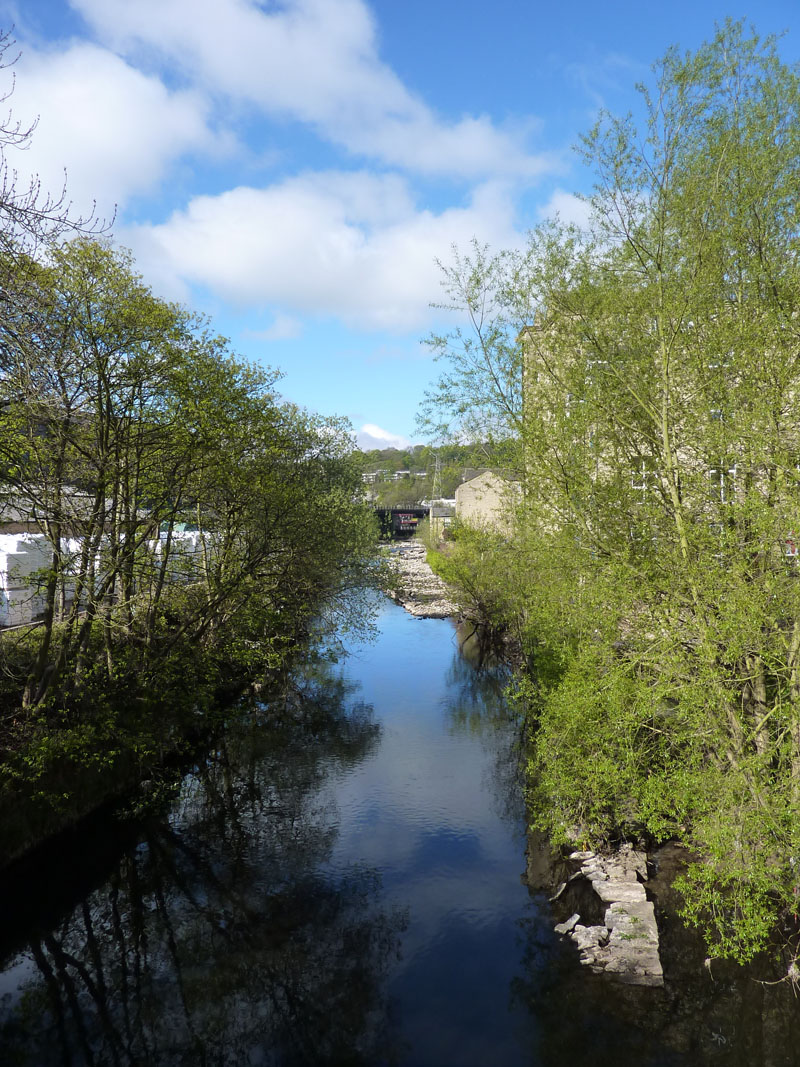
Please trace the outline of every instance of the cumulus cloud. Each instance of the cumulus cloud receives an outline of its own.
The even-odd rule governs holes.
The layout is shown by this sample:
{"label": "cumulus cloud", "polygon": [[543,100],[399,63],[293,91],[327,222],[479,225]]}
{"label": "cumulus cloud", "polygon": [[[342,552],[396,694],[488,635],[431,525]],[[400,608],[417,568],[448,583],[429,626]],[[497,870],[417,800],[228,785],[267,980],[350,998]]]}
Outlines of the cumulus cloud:
{"label": "cumulus cloud", "polygon": [[28,151],[14,154],[9,162],[18,172],[21,182],[38,173],[44,190],[59,195],[67,173],[67,194],[77,211],[86,212],[96,199],[101,215],[113,213],[114,206],[155,187],[173,162],[188,150],[209,149],[213,140],[207,124],[207,106],[197,91],[169,91],[157,77],[144,74],[112,53],[91,43],[74,43],[61,52],[24,49],[16,69],[17,87],[13,100],[15,117],[26,123],[40,118]]}
{"label": "cumulus cloud", "polygon": [[239,187],[217,196],[199,196],[161,225],[131,227],[120,236],[132,248],[144,273],[163,291],[179,295],[182,286],[197,284],[240,306],[278,306],[288,313],[335,317],[350,326],[403,332],[424,326],[429,319],[429,303],[438,297],[440,276],[434,259],[445,257],[451,244],[466,245],[473,236],[501,248],[517,243],[512,197],[504,186],[490,183],[477,188],[469,204],[437,213],[417,208],[404,180],[395,175],[378,176],[365,173],[318,172],[292,178],[266,188]]}
{"label": "cumulus cloud", "polygon": [[584,200],[574,194],[559,188],[553,192],[550,198],[538,211],[540,219],[554,218],[558,216],[563,223],[574,224],[584,229],[588,227],[591,212],[590,205]]}
{"label": "cumulus cloud", "polygon": [[303,326],[302,322],[291,316],[279,312],[275,316],[270,326],[262,330],[244,330],[242,336],[248,339],[264,341],[276,341],[293,339],[299,337],[303,331]]}
{"label": "cumulus cloud", "polygon": [[392,166],[429,174],[448,174],[475,180],[501,175],[531,178],[558,165],[553,155],[531,153],[527,143],[533,124],[501,129],[486,116],[463,116],[452,122],[439,117],[380,60],[375,20],[363,0],[288,0],[268,7],[250,0],[71,0],[103,42],[123,54],[154,54],[166,68],[210,92],[253,104],[265,113],[305,122],[326,138],[352,152],[377,158]]}
{"label": "cumulus cloud", "polygon": [[411,443],[408,438],[390,432],[375,424],[365,423],[356,434],[356,442],[359,448],[363,450],[392,448],[403,449],[408,448]]}

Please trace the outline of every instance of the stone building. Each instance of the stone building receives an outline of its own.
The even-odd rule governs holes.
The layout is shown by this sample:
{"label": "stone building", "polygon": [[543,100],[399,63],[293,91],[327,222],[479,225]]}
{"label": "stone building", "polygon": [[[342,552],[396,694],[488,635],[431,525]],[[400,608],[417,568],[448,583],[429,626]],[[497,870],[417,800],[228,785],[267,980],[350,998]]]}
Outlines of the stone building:
{"label": "stone building", "polygon": [[488,527],[498,530],[509,530],[511,523],[511,512],[520,490],[519,483],[510,477],[490,470],[486,470],[463,482],[455,490],[455,513],[458,520],[476,526]]}

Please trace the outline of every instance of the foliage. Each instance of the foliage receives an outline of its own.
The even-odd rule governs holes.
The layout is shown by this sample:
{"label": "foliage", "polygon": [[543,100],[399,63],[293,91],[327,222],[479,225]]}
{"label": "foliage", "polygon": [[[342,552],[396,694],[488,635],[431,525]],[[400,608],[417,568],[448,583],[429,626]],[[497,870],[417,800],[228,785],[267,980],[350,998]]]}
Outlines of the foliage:
{"label": "foliage", "polygon": [[[96,238],[98,220],[70,217],[65,196],[48,196],[34,179],[27,188],[17,183],[12,150],[25,148],[33,132],[7,115],[0,132],[0,524],[32,533],[43,563],[26,581],[42,612],[34,625],[0,633],[0,798],[5,832],[0,851],[7,855],[51,829],[53,816],[75,817],[128,785],[214,727],[219,703],[249,681],[276,676],[313,633],[329,630],[332,615],[344,626],[367,626],[364,584],[374,578],[375,520],[361,501],[361,479],[349,426],[340,419],[319,419],[278,398],[278,373],[242,361],[202,317],[156,297],[135,270],[130,254]],[[10,37],[0,35],[0,69],[9,66]]]}
{"label": "foliage", "polygon": [[0,456],[7,500],[38,523],[52,550],[52,566],[40,578],[47,597],[38,653],[28,673],[24,701],[29,707],[47,699],[70,700],[82,687],[94,633],[102,633],[106,677],[112,678],[121,666],[138,678],[156,676],[177,643],[242,653],[244,641],[262,642],[271,649],[265,662],[308,624],[324,594],[351,586],[368,556],[373,531],[365,510],[355,503],[359,482],[345,424],[322,421],[278,400],[273,389],[277,376],[238,361],[199,318],[156,299],[133,272],[129,256],[103,245],[79,240],[52,250],[49,263],[21,280],[17,317],[0,325],[9,367],[2,381]]}
{"label": "foliage", "polygon": [[[800,795],[800,597],[793,546],[798,519],[799,282],[800,80],[777,56],[774,40],[746,39],[740,24],[728,21],[695,55],[670,50],[655,70],[654,88],[642,90],[645,126],[603,114],[582,148],[597,177],[587,230],[549,223],[532,234],[526,251],[495,256],[478,247],[446,271],[445,286],[471,318],[475,336],[441,339],[451,364],[431,402],[461,419],[489,405],[489,419],[516,432],[526,490],[506,571],[495,599],[519,627],[531,677],[520,689],[539,711],[531,764],[532,795],[539,822],[564,839],[600,841],[621,835],[681,838],[702,860],[683,880],[687,915],[703,927],[716,952],[746,959],[762,946],[777,916],[794,912]],[[465,586],[484,570],[474,549]]]}
{"label": "foliage", "polygon": [[489,535],[465,525],[455,525],[451,527],[452,539],[445,552],[430,549],[427,558],[433,570],[448,584],[458,588],[465,614],[490,627],[503,628],[512,611],[508,598],[509,558],[502,538]]}
{"label": "foliage", "polygon": [[390,508],[403,504],[412,505],[429,498],[430,492],[430,484],[426,478],[418,478],[404,477],[397,480],[377,482],[372,488],[372,502],[377,506]]}
{"label": "foliage", "polygon": [[431,436],[458,441],[486,441],[491,449],[520,435],[523,419],[523,397],[522,352],[517,340],[518,322],[529,322],[527,310],[520,307],[520,298],[525,303],[523,287],[514,284],[516,269],[514,254],[505,252],[492,256],[486,246],[473,239],[470,255],[453,248],[453,264],[441,265],[445,302],[435,306],[465,316],[469,325],[465,330],[458,326],[450,335],[433,334],[426,340],[436,360],[444,363],[446,368],[422,406],[418,422]]}
{"label": "foliage", "polygon": [[[477,440],[470,444],[442,441],[434,445],[416,445],[404,451],[396,449],[370,450],[360,454],[364,473],[378,474],[379,478],[370,485],[369,493],[380,504],[389,505],[393,503],[414,502],[434,498],[452,498],[467,469],[509,465],[509,458],[517,453],[512,441]],[[399,471],[409,471],[410,475],[395,482],[392,476]]]}
{"label": "foliage", "polygon": [[[29,802],[75,814],[136,777],[212,725],[216,696],[234,692],[249,680],[278,674],[330,611],[344,623],[364,625],[360,591],[370,579],[376,534],[373,517],[360,500],[361,479],[346,422],[312,416],[276,396],[277,373],[253,367],[236,357],[203,319],[155,297],[134,270],[130,255],[107,244],[80,238],[49,247],[47,257],[10,271],[6,314],[0,322],[0,515],[7,508],[45,541],[49,562],[30,578],[45,608],[37,626],[0,635],[2,742],[6,750],[0,801],[20,808]],[[81,789],[82,779],[101,789]],[[35,815],[28,836],[37,837]]]}

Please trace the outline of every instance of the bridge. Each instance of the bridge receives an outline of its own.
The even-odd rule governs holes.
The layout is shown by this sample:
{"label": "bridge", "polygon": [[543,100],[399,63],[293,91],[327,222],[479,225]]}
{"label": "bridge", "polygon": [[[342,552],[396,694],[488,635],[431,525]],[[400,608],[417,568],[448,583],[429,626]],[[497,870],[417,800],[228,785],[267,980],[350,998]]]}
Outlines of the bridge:
{"label": "bridge", "polygon": [[440,531],[450,523],[455,513],[453,506],[436,500],[432,506],[419,503],[394,505],[390,507],[374,506],[374,510],[379,519],[381,536],[385,538],[400,539],[412,537],[422,519],[431,518],[433,525]]}
{"label": "bridge", "polygon": [[429,517],[430,507],[417,504],[402,504],[389,507],[376,506],[374,510],[379,519],[381,536],[395,538],[407,538],[413,536],[420,522]]}

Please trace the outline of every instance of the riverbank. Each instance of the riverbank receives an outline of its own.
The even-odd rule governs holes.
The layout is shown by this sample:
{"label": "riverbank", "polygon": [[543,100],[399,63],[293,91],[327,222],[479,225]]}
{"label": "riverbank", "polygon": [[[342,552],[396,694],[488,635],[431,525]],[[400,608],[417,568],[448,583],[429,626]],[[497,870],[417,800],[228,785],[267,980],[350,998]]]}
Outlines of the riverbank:
{"label": "riverbank", "polygon": [[[681,925],[671,884],[687,856],[665,848],[649,856],[647,889],[662,933],[663,987],[617,983],[581,964],[578,946],[553,932],[554,922],[578,910],[585,926],[599,922],[583,900],[548,900],[579,864],[530,835],[527,885],[519,881],[527,820],[512,757],[518,742],[518,718],[504,697],[506,671],[474,670],[461,654],[450,621],[420,621],[382,597],[374,639],[345,643],[352,655],[335,663],[313,660],[297,670],[288,697],[238,717],[191,767],[177,790],[144,819],[85,823],[30,865],[6,874],[0,887],[7,922],[0,924],[0,1062],[37,1067],[92,1061],[127,1066],[151,1061],[221,1062],[457,1064],[461,1067],[516,1067],[527,1063],[634,1067],[793,1067],[800,1042],[800,1019],[790,985],[762,985],[772,972],[740,969],[717,959],[706,965],[702,939]],[[576,878],[571,887],[591,899],[590,879]]]}
{"label": "riverbank", "polygon": [[412,540],[392,547],[389,560],[397,580],[396,586],[386,592],[411,615],[420,618],[446,618],[460,615],[459,608],[452,598],[449,590],[444,581],[435,574],[427,562],[427,550],[423,542]]}
{"label": "riverbank", "polygon": [[580,866],[558,888],[551,900],[569,899],[576,883],[582,880],[594,898],[588,910],[602,913],[598,922],[586,917],[586,910],[582,904],[565,921],[555,925],[555,932],[569,937],[580,951],[580,963],[596,973],[600,973],[626,984],[659,987],[663,985],[663,971],[659,951],[659,938],[653,903],[647,896],[644,884],[648,879],[647,856],[624,844],[620,849],[606,857],[591,851],[577,851],[570,854],[569,861]]}
{"label": "riverbank", "polygon": [[122,683],[96,695],[95,707],[80,706],[70,718],[50,709],[40,709],[15,729],[5,731],[0,762],[0,872],[59,834],[72,830],[106,807],[128,800],[142,809],[181,778],[194,755],[206,748],[239,713],[240,696],[246,692],[251,678],[243,671],[237,678],[210,672],[201,656],[181,656],[184,684],[181,689],[174,680],[157,694],[149,690],[136,693]]}
{"label": "riverbank", "polygon": [[[291,630],[287,618],[279,654],[277,637],[233,645],[230,632],[200,649],[183,639],[163,656],[159,671],[137,671],[135,659],[124,667],[118,656],[118,675],[109,681],[88,672],[80,692],[62,705],[51,699],[31,708],[17,708],[8,700],[0,731],[0,872],[56,835],[72,831],[98,811],[122,803],[143,811],[178,782],[196,757],[248,711],[257,692],[260,700],[280,690],[295,662],[309,649],[309,625],[298,615]],[[0,659],[7,648],[8,634],[0,635]],[[95,657],[98,638],[94,632],[90,652]]]}

